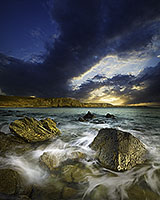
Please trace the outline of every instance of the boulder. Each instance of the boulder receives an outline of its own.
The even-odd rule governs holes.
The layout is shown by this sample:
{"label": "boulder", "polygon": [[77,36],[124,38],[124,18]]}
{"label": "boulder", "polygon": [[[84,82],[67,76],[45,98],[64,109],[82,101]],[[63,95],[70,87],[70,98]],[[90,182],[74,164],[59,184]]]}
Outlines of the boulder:
{"label": "boulder", "polygon": [[64,183],[60,181],[60,180],[55,177],[50,177],[49,180],[45,181],[45,183],[43,184],[34,184],[32,193],[31,198],[31,199],[38,200],[58,200],[62,199],[62,194],[64,186]]}
{"label": "boulder", "polygon": [[[39,160],[41,165],[48,168],[51,171],[55,170],[61,163],[60,158],[56,158],[58,157],[56,156],[50,152],[44,152],[40,157],[40,159]],[[64,161],[68,159],[72,160],[73,161],[78,161],[85,158],[87,156],[83,153],[78,151],[76,152],[77,151],[73,152],[69,155],[65,155],[61,158],[63,162]]]}
{"label": "boulder", "polygon": [[70,164],[62,166],[61,171],[61,177],[65,182],[70,183],[78,183],[83,182],[83,183],[88,181],[88,175],[92,173],[90,169],[88,167],[81,163],[77,163],[73,164]]}
{"label": "boulder", "polygon": [[127,189],[127,193],[128,197],[129,200],[140,200],[144,199],[153,200],[160,200],[160,195],[148,188],[142,188],[138,185],[136,184],[132,186]]}
{"label": "boulder", "polygon": [[96,116],[89,111],[88,112],[88,113],[82,117],[78,117],[80,118],[78,120],[82,122],[84,122],[92,119],[96,117]]}
{"label": "boulder", "polygon": [[9,127],[11,132],[14,134],[19,136],[28,142],[38,142],[48,140],[58,135],[60,135],[60,130],[56,127],[56,123],[52,119],[48,118],[41,120],[39,120],[39,121],[33,118],[25,117],[24,118],[17,120],[11,123]]}
{"label": "boulder", "polygon": [[115,116],[113,114],[107,113],[106,115],[106,119],[107,118],[115,119]]}
{"label": "boulder", "polygon": [[71,187],[65,186],[63,189],[62,198],[65,199],[69,199],[74,197],[75,195],[76,197],[77,191],[77,190]]}
{"label": "boulder", "polygon": [[83,118],[86,120],[95,118],[95,115],[93,114],[89,111],[88,112]]}
{"label": "boulder", "polygon": [[44,152],[40,157],[40,159],[39,160],[41,165],[48,168],[51,172],[52,171],[57,167],[58,167],[59,163],[59,161],[54,154],[52,154],[49,152]]}
{"label": "boulder", "polygon": [[17,196],[17,199],[19,195],[30,195],[32,188],[31,186],[27,185],[25,181],[19,174],[19,173],[11,169],[0,169],[0,197],[3,197],[3,199],[13,199],[11,198]]}
{"label": "boulder", "polygon": [[7,134],[0,132],[0,152],[2,156],[3,154],[3,156],[7,153],[11,154],[15,153],[19,154],[17,153],[24,153],[26,151],[31,149],[31,144],[28,143],[23,140],[22,138]]}
{"label": "boulder", "polygon": [[96,151],[96,156],[103,167],[109,168],[116,171],[123,171],[128,170],[137,165],[138,164],[142,164],[145,160],[146,150],[143,144],[135,137],[132,134],[118,130],[109,128],[104,128],[106,129],[101,129],[98,134],[90,145],[91,148]]}

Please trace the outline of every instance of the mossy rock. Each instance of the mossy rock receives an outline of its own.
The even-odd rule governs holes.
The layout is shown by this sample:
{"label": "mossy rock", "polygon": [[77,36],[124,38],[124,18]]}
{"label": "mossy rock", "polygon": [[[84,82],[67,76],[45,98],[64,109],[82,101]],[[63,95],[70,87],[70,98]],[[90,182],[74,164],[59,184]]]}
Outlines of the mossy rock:
{"label": "mossy rock", "polygon": [[65,186],[63,189],[62,198],[65,199],[69,199],[75,197],[77,193],[77,190],[71,187]]}
{"label": "mossy rock", "polygon": [[96,157],[104,167],[109,168],[116,171],[123,171],[128,170],[132,168],[138,164],[143,164],[146,158],[146,156],[145,158],[147,152],[144,145],[135,137],[132,134],[118,130],[109,128],[104,128],[106,129],[101,129],[98,134],[90,145],[91,148],[96,151]]}
{"label": "mossy rock", "polygon": [[11,132],[14,134],[19,136],[28,142],[39,142],[51,139],[52,138],[58,136],[56,135],[60,135],[60,131],[56,126],[56,124],[52,119],[48,118],[44,119],[39,121],[33,118],[25,117],[24,118],[17,120],[11,123],[9,127]]}
{"label": "mossy rock", "polygon": [[26,183],[26,182],[19,174],[19,173],[11,169],[0,169],[0,195],[12,198],[14,196],[25,195],[29,195],[31,193],[32,187]]}
{"label": "mossy rock", "polygon": [[33,190],[31,198],[33,199],[44,200],[58,200],[62,199],[62,194],[64,186],[65,186],[63,182],[62,182],[57,178],[55,176],[51,176],[48,181],[43,183],[43,185],[35,185],[33,186]]}
{"label": "mossy rock", "polygon": [[51,152],[44,152],[43,155],[41,155],[39,160],[41,165],[41,166],[46,167],[51,171],[55,170],[55,168],[57,168],[59,164],[59,162],[55,155],[50,153]]}
{"label": "mossy rock", "polygon": [[85,166],[85,165],[81,163],[76,163],[78,164],[71,164],[63,166],[61,170],[61,175],[63,180],[69,183],[76,183],[83,182],[87,182],[88,179],[87,178],[88,175],[91,174],[91,170]]}
{"label": "mossy rock", "polygon": [[24,195],[21,195],[17,197],[16,200],[31,200],[28,196]]}
{"label": "mossy rock", "polygon": [[108,199],[107,188],[103,185],[99,185],[93,189],[90,193],[90,194],[87,195],[85,199],[86,200],[110,200]]}
{"label": "mossy rock", "polygon": [[31,149],[32,148],[31,144],[29,144],[22,139],[22,138],[7,134],[0,132],[0,152],[2,156],[3,154],[3,156],[7,153],[11,154],[18,153],[16,154],[24,153],[26,151]]}
{"label": "mossy rock", "polygon": [[147,188],[146,189],[139,187],[141,186],[135,185],[133,186],[132,186],[127,190],[128,198],[130,200],[141,200],[145,199],[152,200],[160,200],[160,195],[159,195],[156,193],[152,191]]}
{"label": "mossy rock", "polygon": [[[50,171],[54,171],[61,163],[60,164],[59,160],[53,153],[49,152],[44,152],[43,155],[41,155],[39,160],[42,167],[47,167]],[[68,160],[68,159],[74,162],[74,161],[78,161],[85,158],[86,156],[87,155],[83,153],[78,151],[76,152],[77,151],[73,152],[69,155],[66,155],[66,158],[64,154],[64,161]]]}

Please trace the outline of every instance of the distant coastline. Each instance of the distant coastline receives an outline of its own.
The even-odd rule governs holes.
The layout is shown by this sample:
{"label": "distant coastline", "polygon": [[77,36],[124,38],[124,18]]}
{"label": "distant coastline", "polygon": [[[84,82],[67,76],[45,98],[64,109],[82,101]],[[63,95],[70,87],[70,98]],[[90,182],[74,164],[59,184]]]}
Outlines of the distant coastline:
{"label": "distant coastline", "polygon": [[87,108],[99,108],[116,107],[111,104],[107,103],[85,103],[73,98],[62,98],[64,97],[58,98],[44,98],[28,97],[10,96],[0,95],[0,107],[27,107],[31,108],[38,107],[44,108],[59,107],[68,107]]}

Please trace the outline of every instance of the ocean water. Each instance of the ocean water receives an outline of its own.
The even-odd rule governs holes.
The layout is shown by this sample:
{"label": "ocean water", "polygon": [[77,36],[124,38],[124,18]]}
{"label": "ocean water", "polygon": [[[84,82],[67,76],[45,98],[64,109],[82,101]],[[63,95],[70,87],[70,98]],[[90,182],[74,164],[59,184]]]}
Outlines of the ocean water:
{"label": "ocean water", "polygon": [[[78,189],[79,195],[73,199],[105,200],[142,199],[151,200],[160,199],[160,108],[39,108],[1,108],[0,113],[0,131],[10,135],[9,125],[12,121],[26,116],[38,119],[49,117],[53,119],[57,122],[57,127],[61,130],[62,135],[48,143],[43,144],[21,155],[16,155],[16,153],[11,156],[6,156],[6,158],[1,158],[4,162],[4,166],[8,165],[19,171],[25,178],[28,183],[44,185],[49,176],[47,171],[40,167],[39,162],[39,157],[45,152],[50,152],[55,155],[59,165],[66,160],[71,157],[73,152],[79,151],[88,155],[85,159],[81,161],[91,172],[90,174],[86,174],[87,179],[87,183],[76,183]],[[97,134],[100,128],[114,128],[129,132],[139,139],[149,151],[147,162],[128,171],[124,172],[117,172],[101,167],[94,158],[95,153],[89,147],[89,145]],[[89,110],[97,116],[89,122],[82,122],[78,121],[78,118],[86,114]],[[107,113],[115,114],[116,120],[104,118]],[[45,200],[42,196],[40,199]]]}

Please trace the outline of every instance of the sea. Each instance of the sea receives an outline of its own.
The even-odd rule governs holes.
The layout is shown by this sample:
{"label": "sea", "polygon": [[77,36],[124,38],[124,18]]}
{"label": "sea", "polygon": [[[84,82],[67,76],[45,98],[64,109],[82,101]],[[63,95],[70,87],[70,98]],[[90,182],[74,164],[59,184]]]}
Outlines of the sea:
{"label": "sea", "polygon": [[[12,154],[3,158],[4,164],[1,165],[1,168],[8,164],[21,173],[25,178],[28,183],[45,185],[46,182],[49,176],[47,171],[39,166],[39,158],[45,152],[50,152],[54,154],[59,164],[65,161],[74,152],[81,152],[87,155],[87,158],[81,161],[85,166],[90,169],[92,173],[86,174],[87,182],[75,183],[79,194],[75,198],[67,197],[70,199],[81,200],[79,199],[94,200],[123,200],[127,199],[134,200],[140,199],[143,200],[155,200],[160,199],[160,108],[134,107],[136,108],[119,108],[117,107],[113,108],[0,108],[0,131],[10,135],[9,124],[14,120],[19,119],[25,116],[41,119],[48,117],[52,118],[56,123],[62,134],[57,138],[48,143],[44,143],[31,150],[21,155]],[[102,167],[94,157],[96,153],[90,149],[89,145],[94,139],[98,133],[98,131],[103,128],[115,128],[132,134],[140,140],[145,146],[149,153],[145,164],[134,167],[130,170],[123,172],[116,172]],[[77,118],[84,116],[89,111],[97,116],[93,119],[86,122],[80,122]],[[115,115],[116,119],[108,119],[104,116],[108,113]],[[43,200],[43,197],[39,198]],[[51,197],[47,199],[52,199]]]}

